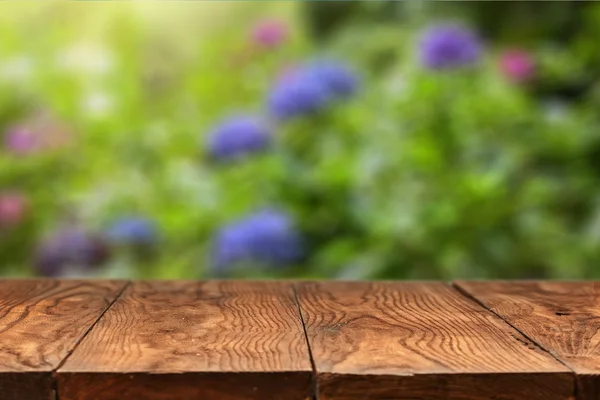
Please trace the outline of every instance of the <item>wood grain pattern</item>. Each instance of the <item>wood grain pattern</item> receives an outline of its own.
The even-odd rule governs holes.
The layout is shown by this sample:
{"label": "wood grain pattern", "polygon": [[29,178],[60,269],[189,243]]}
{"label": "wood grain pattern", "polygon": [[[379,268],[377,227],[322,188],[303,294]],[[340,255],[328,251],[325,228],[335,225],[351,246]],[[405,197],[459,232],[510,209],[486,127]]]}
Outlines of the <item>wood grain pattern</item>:
{"label": "wood grain pattern", "polygon": [[117,281],[41,280],[2,280],[0,284],[0,399],[39,400],[55,399],[51,374],[68,355],[89,329],[98,319],[116,297],[126,283]]}
{"label": "wood grain pattern", "polygon": [[456,285],[496,313],[563,362],[578,374],[578,399],[600,399],[600,282],[573,282],[497,281],[495,282],[457,282]]}
{"label": "wood grain pattern", "polygon": [[319,283],[301,283],[297,285],[298,296],[318,377],[319,400],[383,399],[390,400],[444,399],[461,400],[569,400],[574,392],[574,376],[566,367],[536,346],[499,318],[447,285],[439,283],[361,282],[325,282]]}
{"label": "wood grain pattern", "polygon": [[180,400],[289,399],[299,400],[310,397],[313,385],[310,359],[301,321],[291,284],[280,283],[219,281],[203,282],[164,282],[138,282],[131,285],[81,343],[57,374],[59,396],[61,400],[115,400],[125,398],[140,400],[176,399]]}

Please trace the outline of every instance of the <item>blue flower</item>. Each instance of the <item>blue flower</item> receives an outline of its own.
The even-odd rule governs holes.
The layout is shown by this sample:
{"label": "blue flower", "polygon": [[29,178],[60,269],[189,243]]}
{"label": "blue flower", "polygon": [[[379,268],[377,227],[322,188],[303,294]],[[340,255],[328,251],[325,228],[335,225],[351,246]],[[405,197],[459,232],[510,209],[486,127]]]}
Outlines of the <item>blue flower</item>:
{"label": "blue flower", "polygon": [[301,235],[296,229],[290,216],[277,210],[263,210],[227,225],[219,230],[213,243],[212,266],[213,270],[218,273],[226,272],[234,268],[237,264],[247,262],[272,267],[282,267],[298,261],[303,257],[303,248]]}
{"label": "blue flower", "polygon": [[242,115],[230,118],[221,123],[209,134],[207,146],[210,154],[217,160],[230,160],[261,151],[268,147],[271,142],[271,133],[269,127],[259,119],[251,116]]}
{"label": "blue flower", "polygon": [[286,120],[297,117],[315,114],[328,106],[331,99],[330,93],[319,77],[301,70],[290,77],[279,81],[270,92],[267,101],[267,107],[271,115],[278,120]]}
{"label": "blue flower", "polygon": [[312,75],[323,84],[333,97],[338,98],[346,98],[356,93],[359,83],[359,79],[355,72],[343,63],[333,60],[324,59],[314,61],[307,66],[307,73]]}
{"label": "blue flower", "polygon": [[151,221],[147,219],[139,217],[129,217],[118,220],[111,225],[107,231],[107,235],[111,240],[128,244],[143,245],[149,245],[155,243],[157,236],[157,230],[155,224]]}
{"label": "blue flower", "polygon": [[78,227],[68,227],[56,232],[46,240],[41,243],[35,251],[33,263],[39,275],[47,277],[57,277],[63,275],[68,267],[76,267],[82,270],[92,270],[100,266],[106,262],[110,256],[110,251],[105,241],[99,236],[88,232]]}
{"label": "blue flower", "polygon": [[420,45],[420,53],[421,63],[427,68],[435,70],[456,68],[474,64],[480,59],[482,51],[482,45],[479,39],[474,33],[463,27],[456,25],[439,25],[428,29],[423,36]]}

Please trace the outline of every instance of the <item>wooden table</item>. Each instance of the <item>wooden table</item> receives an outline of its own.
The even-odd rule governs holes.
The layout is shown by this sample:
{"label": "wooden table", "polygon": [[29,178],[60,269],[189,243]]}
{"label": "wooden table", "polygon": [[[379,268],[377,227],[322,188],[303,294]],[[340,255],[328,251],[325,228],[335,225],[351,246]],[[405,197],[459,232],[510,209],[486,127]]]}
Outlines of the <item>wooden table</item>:
{"label": "wooden table", "polygon": [[451,283],[431,282],[160,281],[0,280],[0,400],[254,400],[263,399],[378,400],[600,400],[600,282],[536,282],[532,281],[458,282]]}

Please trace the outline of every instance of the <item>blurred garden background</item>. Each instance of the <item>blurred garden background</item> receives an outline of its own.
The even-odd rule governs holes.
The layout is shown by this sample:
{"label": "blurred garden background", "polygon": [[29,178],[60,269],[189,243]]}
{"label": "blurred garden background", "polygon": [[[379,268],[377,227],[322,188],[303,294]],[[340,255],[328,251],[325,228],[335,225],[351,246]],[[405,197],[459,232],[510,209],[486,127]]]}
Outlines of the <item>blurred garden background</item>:
{"label": "blurred garden background", "polygon": [[0,276],[43,276],[135,278],[223,278],[436,279],[463,278],[600,278],[600,3],[586,2],[124,2],[0,2]]}

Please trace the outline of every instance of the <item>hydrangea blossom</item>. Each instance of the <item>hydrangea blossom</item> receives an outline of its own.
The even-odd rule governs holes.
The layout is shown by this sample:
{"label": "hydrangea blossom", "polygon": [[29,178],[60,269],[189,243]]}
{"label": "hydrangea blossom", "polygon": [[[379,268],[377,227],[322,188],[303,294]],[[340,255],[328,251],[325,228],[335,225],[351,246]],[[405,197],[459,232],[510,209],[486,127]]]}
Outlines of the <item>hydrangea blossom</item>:
{"label": "hydrangea blossom", "polygon": [[127,217],[118,220],[111,225],[107,231],[108,238],[114,241],[129,244],[142,245],[146,245],[154,243],[157,237],[157,230],[155,224],[151,221],[147,219],[139,217]]}
{"label": "hydrangea blossom", "polygon": [[254,263],[271,267],[282,267],[298,261],[303,256],[303,248],[301,234],[296,230],[292,218],[285,213],[275,210],[263,210],[225,226],[218,231],[213,244],[212,269],[218,273],[225,273],[233,268],[239,263],[245,262]]}
{"label": "hydrangea blossom", "polygon": [[33,263],[39,275],[49,277],[56,277],[64,275],[67,270],[74,267],[84,271],[94,270],[106,262],[110,256],[110,252],[106,243],[102,237],[88,232],[78,227],[67,227],[56,232],[40,244],[35,253]]}
{"label": "hydrangea blossom", "polygon": [[270,145],[272,136],[270,129],[264,122],[257,118],[250,116],[236,116],[228,119],[220,124],[209,134],[207,146],[210,154],[215,160],[229,160],[264,150]]}
{"label": "hydrangea blossom", "polygon": [[344,98],[353,95],[358,90],[359,79],[355,72],[345,64],[338,61],[326,59],[321,59],[308,64],[306,68],[308,74],[312,74],[315,78],[323,84],[332,96],[339,98]]}
{"label": "hydrangea blossom", "polygon": [[436,70],[457,68],[472,65],[478,62],[482,54],[482,44],[479,38],[471,31],[459,25],[438,25],[428,29],[424,34],[420,43],[420,58],[421,62],[426,68]]}
{"label": "hydrangea blossom", "polygon": [[288,27],[283,21],[272,19],[261,21],[255,26],[252,35],[254,41],[263,46],[269,48],[274,48],[284,43],[288,35]]}
{"label": "hydrangea blossom", "polygon": [[327,107],[334,101],[349,97],[357,92],[359,81],[358,76],[352,69],[342,62],[330,59],[318,59],[293,68],[287,68],[284,73],[277,81],[268,98],[267,103],[270,114],[280,121],[303,116],[315,114]]}
{"label": "hydrangea blossom", "polygon": [[529,53],[523,50],[515,49],[504,52],[500,57],[499,65],[502,73],[511,81],[517,83],[521,83],[530,80],[533,76],[535,72],[535,64],[533,59]]}
{"label": "hydrangea blossom", "polygon": [[275,119],[282,121],[297,117],[309,115],[317,113],[328,106],[331,99],[331,95],[319,77],[314,74],[309,74],[302,70],[287,75],[284,79],[280,79],[271,91],[267,101],[267,106],[270,113]]}

